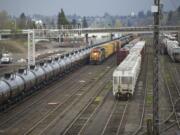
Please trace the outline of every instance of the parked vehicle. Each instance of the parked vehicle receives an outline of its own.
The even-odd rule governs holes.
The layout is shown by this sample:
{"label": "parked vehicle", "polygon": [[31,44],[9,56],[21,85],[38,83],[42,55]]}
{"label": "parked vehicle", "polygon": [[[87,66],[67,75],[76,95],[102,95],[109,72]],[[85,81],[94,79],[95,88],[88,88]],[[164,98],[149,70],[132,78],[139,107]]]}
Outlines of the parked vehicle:
{"label": "parked vehicle", "polygon": [[9,64],[13,62],[13,59],[10,53],[6,52],[2,54],[1,60],[1,64]]}

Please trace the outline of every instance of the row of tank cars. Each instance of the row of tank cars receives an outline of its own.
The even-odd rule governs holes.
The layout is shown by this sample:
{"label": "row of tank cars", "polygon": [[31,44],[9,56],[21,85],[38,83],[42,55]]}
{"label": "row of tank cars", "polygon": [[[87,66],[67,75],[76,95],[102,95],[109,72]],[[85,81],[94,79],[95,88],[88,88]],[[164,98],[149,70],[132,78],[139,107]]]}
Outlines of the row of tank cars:
{"label": "row of tank cars", "polygon": [[131,41],[134,37],[135,38],[136,35],[133,35],[128,38],[124,38],[126,39],[111,42],[104,44],[102,44],[102,45],[92,49],[90,55],[90,64],[96,65],[94,64],[100,64],[108,58],[119,50],[119,48],[120,48]]}
{"label": "row of tank cars", "polygon": [[179,43],[176,39],[176,37],[169,34],[164,34],[162,35],[161,46],[161,54],[168,54],[174,63],[175,62],[180,62],[180,47]]}
{"label": "row of tank cars", "polygon": [[[61,56],[49,59],[35,66],[30,66],[30,68],[24,69],[18,69],[20,70],[16,73],[10,74],[5,74],[0,80],[0,109],[1,111],[6,109],[7,108],[11,105],[19,101],[25,97],[29,95],[47,85],[54,80],[58,79],[59,78],[82,65],[86,64],[89,60],[90,53],[92,49],[100,45],[101,44],[97,44],[95,45],[89,46],[67,54],[65,54]],[[133,35],[127,35],[113,41],[116,42],[116,40],[118,40],[123,41],[133,37],[131,36]]]}
{"label": "row of tank cars", "polygon": [[114,95],[116,99],[120,99],[125,98],[127,99],[133,96],[135,89],[136,84],[141,68],[142,59],[143,59],[145,51],[145,41],[138,41],[137,43],[133,45],[129,51],[129,53],[124,59],[117,67],[114,71],[113,74],[113,95]]}

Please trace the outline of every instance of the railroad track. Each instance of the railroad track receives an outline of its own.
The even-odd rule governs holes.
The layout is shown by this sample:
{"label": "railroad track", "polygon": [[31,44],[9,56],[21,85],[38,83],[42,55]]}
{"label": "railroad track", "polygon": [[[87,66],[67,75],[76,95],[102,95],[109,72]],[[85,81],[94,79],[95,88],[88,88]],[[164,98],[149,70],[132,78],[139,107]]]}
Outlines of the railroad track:
{"label": "railroad track", "polygon": [[[43,94],[41,95],[37,95],[37,98],[33,100],[33,102],[27,105],[23,106],[22,105],[22,110],[21,107],[19,112],[16,108],[17,107],[19,107],[17,106],[23,103],[20,103],[14,106],[8,110],[4,113],[1,113],[1,119],[0,119],[2,123],[0,123],[0,129],[4,128],[2,127],[7,127],[9,126],[8,123],[10,124],[24,114],[25,115],[27,113],[33,108],[39,104],[44,100],[46,101],[48,97],[52,96],[52,94],[57,93],[59,88],[62,87],[68,83],[70,82],[70,86],[74,83],[73,82],[73,80],[79,76],[79,74],[81,74],[87,70],[87,68],[85,68],[79,72],[75,73],[75,76],[72,78],[69,76],[61,83],[57,85],[57,84],[53,86],[54,83],[51,85],[45,88],[46,89],[42,90],[46,92],[42,93],[42,91],[37,91],[40,93],[34,93],[37,94]],[[24,100],[22,102],[28,101],[29,99],[33,98],[34,95],[31,96]],[[9,117],[7,115],[10,113]],[[7,116],[8,118],[7,118],[3,116]],[[51,90],[47,90],[49,89],[51,88]],[[85,75],[88,76],[88,75],[89,74]],[[72,82],[71,84],[70,81],[71,82]],[[12,111],[14,112],[11,112]]]}
{"label": "railroad track", "polygon": [[[23,107],[23,111],[27,110],[27,108],[28,108],[36,103],[37,103],[44,98],[48,97],[49,95],[56,91],[53,91],[58,88],[59,87],[63,86],[65,83],[73,81],[73,78],[70,77],[72,76],[66,75],[63,76],[64,82],[58,86],[57,87],[57,83],[59,83],[59,81],[62,81],[62,78],[60,78],[56,80],[52,83],[48,85],[43,87],[39,90],[38,90],[35,92],[30,96],[25,98],[20,102],[16,104],[15,104],[9,108],[4,111],[5,112],[0,112],[0,116],[3,117],[3,115],[7,115],[5,114],[11,111],[13,111],[13,109],[17,109],[15,108],[24,102],[27,101],[33,97],[34,96],[38,94],[42,94],[42,96],[41,96],[36,99],[35,98],[35,102],[33,99],[34,102],[24,108]],[[86,68],[83,69],[79,71],[81,72],[74,73],[77,74],[74,76],[78,77],[79,75],[80,74],[86,71],[88,69]],[[50,88],[53,90],[51,91],[46,92],[48,93],[41,93],[44,91],[48,90]],[[1,118],[0,120],[2,121]],[[1,122],[0,125],[1,127]],[[65,82],[66,81],[68,82]]]}
{"label": "railroad track", "polygon": [[122,126],[125,125],[125,121],[127,120],[125,120],[127,116],[127,112],[129,103],[129,99],[128,101],[120,101],[116,100],[114,104],[114,106],[110,114],[103,130],[101,134],[102,135],[109,135],[109,134],[113,135],[113,134],[115,135],[122,134],[124,129],[123,128]]}
{"label": "railroad track", "polygon": [[168,118],[168,119],[165,120],[162,124],[166,125],[165,124],[166,122],[173,118],[175,119],[175,123],[173,123],[170,125],[169,125],[160,131],[162,132],[160,133],[165,132],[174,126],[177,125],[177,128],[180,129],[180,118],[178,114],[179,112],[177,107],[177,102],[180,101],[180,84],[177,80],[178,77],[179,79],[179,74],[177,74],[178,70],[177,72],[176,64],[175,63],[171,63],[169,58],[167,57],[169,56],[165,56],[165,61],[163,67],[164,65],[164,70],[162,71],[165,71],[160,73],[163,75],[163,80],[161,80],[163,84],[164,83],[167,93],[171,107],[171,112],[172,112]]}
{"label": "railroad track", "polygon": [[[87,127],[88,123],[90,120],[95,114],[100,107],[103,102],[103,100],[107,97],[104,95],[108,95],[108,93],[112,92],[110,91],[112,87],[109,83],[106,83],[110,80],[106,80],[108,81],[102,85],[98,86],[97,88],[98,90],[95,95],[90,101],[83,109],[78,115],[72,122],[65,130],[62,134],[64,135],[73,134],[83,134],[84,129]],[[101,98],[103,99],[100,99]]]}
{"label": "railroad track", "polygon": [[134,95],[130,101],[129,102],[128,113],[127,119],[125,125],[126,123],[124,130],[117,134],[134,135],[138,135],[144,133],[144,131],[146,128],[146,120],[149,116],[150,113],[152,113],[152,107],[147,105],[149,104],[147,102],[147,97],[148,97],[150,93],[152,97],[152,93],[148,91],[149,75],[151,75],[149,69],[150,71],[149,62],[149,56],[152,55],[151,52],[148,51],[151,50],[151,46],[148,44],[146,44],[146,47],[144,60],[142,60],[142,65],[141,69],[142,69],[138,80],[136,86]]}
{"label": "railroad track", "polygon": [[[152,56],[152,48],[151,43],[148,44],[146,44],[145,58],[144,60],[142,73],[142,77],[140,77],[141,82],[143,82],[143,85],[138,86],[141,91],[140,91],[137,93],[135,93],[135,99],[136,97],[139,101],[140,107],[139,111],[140,113],[139,118],[139,122],[138,126],[135,131],[129,133],[129,135],[131,134],[134,135],[139,135],[144,134],[145,131],[146,133],[147,128],[146,130],[147,126],[146,125],[147,119],[152,118],[148,115],[152,114],[152,89],[151,91],[149,87],[148,89],[148,84],[151,77],[152,79],[151,72],[152,74],[152,69],[150,65],[151,63],[152,65],[154,64],[149,62],[153,61]],[[144,87],[139,87],[142,86]],[[149,100],[151,101],[148,101]]]}
{"label": "railroad track", "polygon": [[[71,80],[74,80],[81,79],[77,77],[80,74],[86,78],[86,77],[90,76],[87,72],[93,71],[95,68],[95,66],[91,66],[88,68],[86,68],[77,74],[77,76],[76,76],[71,79],[67,79],[66,81],[67,82],[60,85],[56,86],[57,88],[51,89],[49,95],[45,96],[47,93],[44,95],[43,95],[41,99],[37,100],[33,103],[31,104],[23,110],[18,113],[17,113],[11,117],[5,122],[3,123],[2,124],[0,129],[7,129],[6,132],[7,130],[10,135],[12,133],[24,134],[27,129],[33,129],[32,127],[38,126],[37,130],[41,126],[38,124],[40,124],[42,120],[45,122],[43,119],[47,116],[46,115],[52,116],[50,112],[56,108],[57,110],[62,111],[62,109],[58,109],[57,105],[58,106],[61,108],[63,108],[63,106],[67,106],[70,104],[69,100],[72,99],[79,98],[83,94],[84,90],[83,89],[88,86],[86,85],[89,83],[91,84],[98,80],[98,76],[91,77],[89,81],[83,82],[85,84],[81,86],[76,84],[77,85],[73,85],[74,81]],[[46,105],[48,101],[46,100],[49,100],[53,98],[52,94],[53,92],[54,94],[53,95],[57,94],[58,90],[58,88],[62,87],[64,87],[65,84],[65,88],[63,88],[63,91],[65,91],[62,95],[62,102],[56,105],[51,105],[55,107],[47,107],[41,110],[41,108],[37,108],[39,103],[43,102],[43,106],[45,103]],[[111,64],[111,58],[108,63],[107,61],[108,64],[101,66],[98,68],[96,74],[98,71],[101,75],[102,78],[103,76],[102,72],[103,73],[107,71],[101,69],[108,67],[107,69],[109,70]],[[19,130],[15,132],[13,132],[13,130],[15,127],[19,128]],[[67,89],[75,89],[71,92]],[[23,122],[20,123],[19,118],[22,120],[23,118]],[[32,112],[32,108],[36,110],[37,111]],[[58,100],[61,99],[59,98],[61,97],[57,98],[54,99]],[[65,94],[65,93],[69,93],[68,92],[72,94]],[[83,73],[87,75],[85,75],[81,74]],[[41,114],[42,112],[42,116],[40,116]],[[66,84],[70,83],[69,84],[69,85]],[[48,119],[50,118],[48,117],[47,117]],[[36,112],[39,111],[41,112]],[[45,111],[46,113],[43,112]],[[24,118],[21,117],[23,116]],[[37,116],[37,119],[34,118],[36,118]],[[74,94],[73,92],[74,90]],[[28,117],[29,115],[29,119]],[[32,117],[32,121],[31,119]],[[17,119],[17,123],[16,121]],[[28,123],[29,121],[29,125]]]}
{"label": "railroad track", "polygon": [[[91,88],[95,85],[98,84],[105,75],[109,70],[106,70],[108,71],[104,73],[95,81],[97,82],[93,82],[78,90],[79,92],[81,91],[80,95],[79,93],[78,95],[77,92],[71,94],[71,96],[65,101],[60,105],[59,105],[55,108],[49,113],[43,117],[44,118],[40,120],[32,127],[25,133],[24,134],[24,135],[33,134],[42,134],[47,130],[53,125],[69,111],[71,110],[73,106],[79,102],[82,97],[89,93]],[[79,87],[78,85],[77,87]]]}
{"label": "railroad track", "polygon": [[[10,115],[9,118],[6,119],[6,117],[1,117],[2,119],[1,118],[2,123],[0,125],[1,125],[0,128],[2,131],[4,128],[8,128],[12,126],[13,125],[14,127],[16,123],[16,119],[18,122],[19,117],[26,116],[24,115],[28,114],[32,107],[34,109],[36,108],[33,106],[38,106],[38,104],[42,104],[42,102],[47,102],[48,98],[52,96],[52,94],[57,94],[59,88],[63,87],[65,85],[64,91],[67,92],[68,86],[70,90],[71,85],[73,90],[73,87],[75,90],[74,84],[73,86],[74,81],[72,80],[77,80],[79,76],[79,74],[86,73],[87,68],[86,68],[85,69],[79,72],[72,78],[67,79],[65,82],[59,85],[55,85],[57,86],[53,88],[53,87],[47,92],[45,92],[45,94],[39,98],[37,97],[38,99],[34,101],[27,106],[25,108],[18,112],[15,111],[15,114]],[[93,71],[93,69],[96,69],[92,67],[87,69],[91,69],[88,71]],[[85,78],[88,78],[89,74],[87,74],[89,73],[85,74]],[[75,86],[78,87],[80,90],[81,86],[79,85]],[[98,69],[100,70],[96,70],[98,71],[102,70],[102,68]],[[86,85],[89,83],[87,80]],[[69,84],[69,85],[66,84],[70,83]],[[6,116],[6,114],[3,115]],[[92,81],[94,80],[89,80]]]}
{"label": "railroad track", "polygon": [[[48,90],[50,88],[53,90],[51,91],[50,91],[39,97],[38,98],[37,100],[36,98],[34,102],[29,105],[27,105],[29,106],[22,109],[25,110],[28,108],[42,99],[45,98],[54,92],[55,92],[55,91],[58,87],[57,88],[56,84],[63,79],[65,81],[69,82],[73,81],[73,77],[72,79],[70,75],[69,77],[69,74],[64,74],[66,75],[62,75],[64,76],[55,80],[49,84],[44,86],[41,88],[37,90],[35,91],[37,92],[31,93],[33,94],[25,98],[21,101],[13,105],[7,109],[3,112],[0,112],[0,116],[7,113],[8,112],[18,106],[26,101],[27,101],[33,97],[34,96],[39,94],[43,94],[40,92]],[[80,70],[80,72],[76,72],[75,74],[77,74],[74,76],[78,77],[80,76],[78,75],[86,71],[87,70],[86,68],[88,67],[83,68],[85,69]],[[64,85],[66,83],[61,83],[59,87]],[[74,71],[72,71],[71,73],[72,75]]]}
{"label": "railroad track", "polygon": [[[92,101],[93,98],[94,100],[94,97],[97,97],[97,94],[102,91],[102,87],[103,89],[105,84],[106,85],[108,81],[109,81],[111,76],[110,76],[112,72],[113,69],[109,69],[106,71],[108,72],[103,75],[103,76],[102,80],[98,79],[98,81],[97,81],[91,85],[88,85],[88,87],[84,89],[87,89],[85,95],[83,95],[73,103],[72,104],[69,109],[65,110],[64,113],[67,113],[69,110],[70,109],[77,104],[80,103],[83,98],[85,98],[87,100],[85,97],[86,95],[89,99],[89,100],[85,106],[84,108],[87,108],[85,107],[89,106]],[[61,114],[55,119],[42,130],[40,131],[42,132],[38,134],[43,134],[47,132],[52,129],[53,125],[56,125],[57,128],[58,122],[58,121],[63,114]],[[77,120],[80,115],[82,111],[83,112],[84,109],[83,110],[79,111],[81,112],[76,114],[78,115],[76,115],[74,120],[69,123],[75,123],[76,126],[76,118]],[[51,134],[61,134],[59,133],[64,134],[59,131],[55,130],[51,132],[54,132],[52,133],[48,133]],[[92,95],[87,94],[90,92],[90,94],[93,89],[94,93],[93,91],[94,94]],[[67,129],[70,125],[69,126],[65,128]],[[64,132],[66,131],[61,131]],[[101,98],[100,96],[99,98]],[[80,128],[79,129],[80,131]]]}

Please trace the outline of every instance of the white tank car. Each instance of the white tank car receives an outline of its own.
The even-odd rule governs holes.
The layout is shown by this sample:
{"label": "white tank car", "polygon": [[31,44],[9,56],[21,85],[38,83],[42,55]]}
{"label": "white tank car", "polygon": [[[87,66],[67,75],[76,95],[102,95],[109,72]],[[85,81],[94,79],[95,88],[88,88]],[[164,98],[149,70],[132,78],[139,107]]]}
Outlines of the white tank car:
{"label": "white tank car", "polygon": [[180,62],[180,49],[179,42],[175,40],[170,40],[166,38],[164,40],[163,38],[163,43],[164,43],[167,50],[167,52],[171,59],[175,62]]}
{"label": "white tank car", "polygon": [[129,54],[124,60],[115,70],[113,73],[113,95],[118,99],[122,97],[126,97],[127,98],[131,97],[134,93],[135,88],[136,84],[140,71],[141,67],[141,63],[142,57],[141,53],[144,48],[145,44],[145,41],[139,41],[131,50]]}

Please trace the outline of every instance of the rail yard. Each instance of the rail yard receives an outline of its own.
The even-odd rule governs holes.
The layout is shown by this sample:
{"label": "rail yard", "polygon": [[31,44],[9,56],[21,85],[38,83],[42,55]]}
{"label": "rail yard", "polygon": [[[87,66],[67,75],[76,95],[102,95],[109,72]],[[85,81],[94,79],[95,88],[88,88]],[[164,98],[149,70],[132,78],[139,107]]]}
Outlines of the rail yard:
{"label": "rail yard", "polygon": [[51,1],[45,0],[2,0],[0,3],[0,135],[180,135],[180,0],[124,0],[113,1],[111,0],[91,0],[87,1],[81,0],[76,1],[60,0]]}
{"label": "rail yard", "polygon": [[[129,34],[116,39],[71,50],[63,54],[51,57],[41,56],[46,59],[35,64],[37,66],[31,66],[27,69],[23,66],[12,68],[13,72],[8,73],[6,72],[0,81],[0,135],[41,135],[47,134],[60,135],[58,134],[67,135],[75,134],[90,135],[146,135],[149,129],[146,125],[152,124],[153,114],[153,67],[154,51],[152,35],[141,36]],[[179,62],[180,50],[179,43],[166,34],[162,37],[161,41],[160,69],[160,80],[159,84],[160,90],[159,94],[160,98],[159,102],[160,132],[165,135],[171,135],[179,133],[180,125],[180,107],[180,81],[180,66]],[[0,68],[2,73],[4,68]]]}

